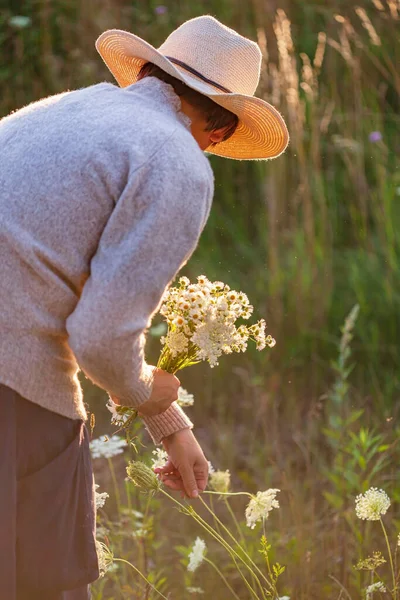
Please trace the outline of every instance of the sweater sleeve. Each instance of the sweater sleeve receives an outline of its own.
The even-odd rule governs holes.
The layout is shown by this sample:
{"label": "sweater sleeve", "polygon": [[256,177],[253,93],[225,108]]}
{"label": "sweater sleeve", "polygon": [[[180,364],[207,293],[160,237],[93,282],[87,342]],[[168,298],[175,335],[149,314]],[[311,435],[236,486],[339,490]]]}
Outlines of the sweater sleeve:
{"label": "sweater sleeve", "polygon": [[[209,213],[213,192],[213,179],[211,169],[206,158],[172,137],[140,168],[130,174],[126,185],[104,229],[90,267],[90,276],[86,282],[74,311],[66,320],[70,346],[80,367],[89,378],[124,405],[138,407],[148,399],[151,393],[153,371],[144,360],[145,329],[149,327],[153,316],[160,306],[164,291],[194,251]],[[167,435],[192,424],[180,407],[173,403],[169,409],[157,417],[143,418],[153,440],[157,443]]]}

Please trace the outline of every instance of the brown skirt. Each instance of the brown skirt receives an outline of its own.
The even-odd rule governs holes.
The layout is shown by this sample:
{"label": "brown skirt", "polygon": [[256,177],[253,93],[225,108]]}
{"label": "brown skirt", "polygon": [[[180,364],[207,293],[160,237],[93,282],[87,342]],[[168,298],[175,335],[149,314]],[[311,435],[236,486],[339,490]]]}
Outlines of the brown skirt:
{"label": "brown skirt", "polygon": [[23,398],[15,391],[1,384],[0,386],[0,600],[88,600],[90,596],[88,584],[97,579],[99,575],[95,542],[95,510],[93,476],[87,428],[82,421],[72,420],[47,410]]}

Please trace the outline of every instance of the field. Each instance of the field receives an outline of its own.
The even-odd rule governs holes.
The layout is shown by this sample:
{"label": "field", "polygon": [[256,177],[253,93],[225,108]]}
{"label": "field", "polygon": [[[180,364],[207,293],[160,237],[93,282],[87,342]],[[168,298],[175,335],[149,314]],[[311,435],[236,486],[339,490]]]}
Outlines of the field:
{"label": "field", "polygon": [[[380,523],[356,518],[354,498],[371,487],[384,489],[392,503],[383,521],[387,531],[395,570],[399,516],[400,488],[398,484],[400,368],[398,352],[400,329],[400,79],[399,0],[250,0],[246,3],[235,0],[169,1],[164,6],[151,1],[97,0],[7,0],[0,11],[0,115],[47,95],[112,79],[94,48],[95,38],[106,29],[115,27],[132,31],[158,46],[175,26],[194,16],[209,13],[258,42],[265,57],[258,94],[282,112],[292,138],[285,155],[270,162],[239,162],[211,157],[216,186],[213,210],[197,250],[182,273],[193,279],[202,273],[247,293],[255,309],[255,318],[264,318],[278,345],[264,351],[224,357],[214,370],[204,363],[181,373],[182,385],[195,396],[195,405],[187,410],[205,454],[217,470],[230,470],[232,491],[252,493],[277,487],[280,508],[273,510],[265,524],[271,562],[287,566],[270,597],[297,600],[325,600],[391,597],[379,592],[366,597],[366,586],[382,580],[396,599],[386,540]],[[136,445],[112,459],[94,458],[97,483],[110,496],[99,514],[100,536],[117,557],[131,562],[163,596],[175,600],[194,598],[262,598],[260,590],[253,596],[228,551],[192,517],[176,510],[176,505],[161,493],[150,499],[125,479],[127,458],[151,463],[153,447],[139,422],[135,425]],[[260,551],[261,524],[253,530],[246,526],[244,511],[248,498],[232,496],[228,502],[206,494],[205,500],[264,574],[268,567]],[[161,596],[130,565],[118,561],[93,587],[93,600],[154,599]],[[82,376],[87,401],[95,417],[94,437],[114,433],[105,406],[107,396]],[[187,570],[188,555],[198,535],[207,543],[207,560],[193,573]],[[162,320],[157,316],[148,337],[147,361],[156,364],[160,347],[156,325]],[[376,569],[354,569],[354,564],[380,550],[387,561]],[[206,523],[222,528],[199,500],[192,503]]]}

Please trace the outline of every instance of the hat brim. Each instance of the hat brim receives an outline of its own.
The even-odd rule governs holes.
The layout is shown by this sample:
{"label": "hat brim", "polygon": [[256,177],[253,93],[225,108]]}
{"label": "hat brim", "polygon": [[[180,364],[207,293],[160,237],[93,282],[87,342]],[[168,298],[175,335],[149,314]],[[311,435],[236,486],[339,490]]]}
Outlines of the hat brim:
{"label": "hat brim", "polygon": [[285,123],[279,112],[267,102],[258,98],[241,94],[222,92],[171,62],[159,51],[144,40],[129,32],[115,29],[106,31],[96,40],[96,47],[103,60],[121,88],[126,87],[136,82],[140,69],[146,62],[150,62],[158,66],[166,72],[180,80],[191,88],[207,96],[215,102],[238,116],[239,124],[234,134],[227,141],[208,147],[206,151],[219,156],[242,160],[263,160],[275,158],[284,152],[289,142],[289,134]]}

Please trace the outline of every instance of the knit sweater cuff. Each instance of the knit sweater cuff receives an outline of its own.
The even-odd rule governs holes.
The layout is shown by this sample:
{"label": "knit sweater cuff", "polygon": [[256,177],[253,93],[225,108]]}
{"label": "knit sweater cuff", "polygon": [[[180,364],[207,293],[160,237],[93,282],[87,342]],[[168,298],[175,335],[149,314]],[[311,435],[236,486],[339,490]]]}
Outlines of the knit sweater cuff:
{"label": "knit sweater cuff", "polygon": [[151,395],[153,384],[155,367],[151,366],[146,363],[144,363],[139,377],[134,388],[129,395],[130,396],[118,397],[117,403],[126,406],[137,408],[148,400]]}
{"label": "knit sweater cuff", "polygon": [[186,428],[192,428],[193,424],[181,408],[176,402],[173,402],[169,408],[161,414],[150,417],[142,417],[148,431],[152,439],[155,444],[160,444],[164,438],[171,434]]}

